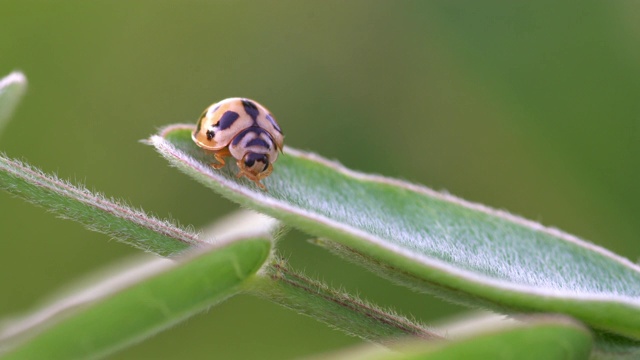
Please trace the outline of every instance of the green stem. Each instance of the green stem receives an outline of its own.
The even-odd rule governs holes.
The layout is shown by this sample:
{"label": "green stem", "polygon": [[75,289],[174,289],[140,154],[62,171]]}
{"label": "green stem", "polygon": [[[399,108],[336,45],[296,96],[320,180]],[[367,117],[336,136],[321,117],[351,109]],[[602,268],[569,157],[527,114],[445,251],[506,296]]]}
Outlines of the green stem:
{"label": "green stem", "polygon": [[356,337],[369,341],[384,344],[392,343],[401,338],[411,336],[429,340],[443,339],[442,336],[411,320],[353,297],[348,294],[329,287],[325,284],[308,278],[303,275],[288,268],[283,260],[275,258],[264,266],[260,275],[250,285],[249,292],[256,295],[313,318]]}

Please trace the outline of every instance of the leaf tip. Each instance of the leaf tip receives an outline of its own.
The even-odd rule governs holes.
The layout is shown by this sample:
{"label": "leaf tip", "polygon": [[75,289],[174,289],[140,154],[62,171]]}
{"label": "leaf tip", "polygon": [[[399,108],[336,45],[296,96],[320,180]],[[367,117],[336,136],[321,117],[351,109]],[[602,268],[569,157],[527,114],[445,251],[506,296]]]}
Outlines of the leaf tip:
{"label": "leaf tip", "polygon": [[4,124],[14,111],[19,101],[26,91],[27,82],[26,77],[22,72],[15,71],[0,79],[0,126]]}
{"label": "leaf tip", "polygon": [[181,130],[188,130],[190,131],[194,129],[195,125],[191,124],[179,123],[178,124],[174,124],[168,125],[159,129],[158,134],[154,136],[158,136],[162,138],[166,138],[173,132]]}
{"label": "leaf tip", "polygon": [[19,71],[13,71],[8,75],[1,79],[0,80],[0,90],[1,90],[11,85],[15,84],[20,85],[24,88],[26,87],[27,83],[27,79],[25,75],[21,72]]}

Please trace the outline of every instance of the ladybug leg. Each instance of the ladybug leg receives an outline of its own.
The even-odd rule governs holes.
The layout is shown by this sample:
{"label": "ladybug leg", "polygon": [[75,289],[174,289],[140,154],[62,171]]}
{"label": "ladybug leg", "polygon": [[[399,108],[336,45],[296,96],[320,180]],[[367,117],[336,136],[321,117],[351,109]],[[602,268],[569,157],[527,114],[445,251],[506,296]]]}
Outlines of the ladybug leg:
{"label": "ladybug leg", "polygon": [[219,169],[225,166],[226,163],[224,158],[231,155],[228,149],[229,148],[227,148],[217,151],[213,154],[215,159],[220,163],[211,163],[210,165],[215,169]]}
{"label": "ladybug leg", "polygon": [[261,183],[259,179],[255,178],[256,179],[250,179],[254,181],[256,185],[262,189],[262,190],[267,191],[266,187]]}
{"label": "ladybug leg", "polygon": [[266,191],[266,187],[261,183],[260,184],[261,177],[256,176],[246,171],[245,172],[244,163],[242,160],[238,160],[237,165],[239,169],[239,171],[236,175],[237,178],[241,178],[243,176],[247,177],[248,179],[253,181],[257,186]]}
{"label": "ladybug leg", "polygon": [[223,157],[222,158],[218,153],[214,154],[215,159],[220,163],[211,163],[210,165],[215,169],[219,169],[225,166],[226,163]]}
{"label": "ladybug leg", "polygon": [[266,170],[258,175],[260,180],[267,177],[272,173],[273,169],[273,167],[271,163],[269,163],[267,170]]}

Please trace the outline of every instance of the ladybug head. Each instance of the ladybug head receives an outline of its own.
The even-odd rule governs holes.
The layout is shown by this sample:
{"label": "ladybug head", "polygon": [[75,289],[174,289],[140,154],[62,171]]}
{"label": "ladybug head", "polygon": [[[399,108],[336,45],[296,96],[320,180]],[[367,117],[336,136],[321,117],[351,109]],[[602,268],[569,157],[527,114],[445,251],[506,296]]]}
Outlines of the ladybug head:
{"label": "ladybug head", "polygon": [[270,164],[269,159],[267,154],[248,152],[243,158],[241,163],[241,167],[243,171],[254,176],[258,178],[262,178],[267,175],[270,168]]}

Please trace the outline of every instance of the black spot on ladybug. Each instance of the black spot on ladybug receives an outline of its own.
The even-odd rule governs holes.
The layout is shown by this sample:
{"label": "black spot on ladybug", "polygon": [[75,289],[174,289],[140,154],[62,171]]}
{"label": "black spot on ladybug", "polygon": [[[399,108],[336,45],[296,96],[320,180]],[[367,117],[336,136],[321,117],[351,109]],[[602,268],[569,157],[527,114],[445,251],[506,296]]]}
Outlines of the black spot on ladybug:
{"label": "black spot on ladybug", "polygon": [[206,133],[207,138],[210,142],[215,136],[215,132],[212,130],[208,130]]}
{"label": "black spot on ladybug", "polygon": [[247,153],[246,157],[244,162],[245,166],[250,167],[254,166],[255,162],[257,161],[262,163],[265,164],[262,171],[263,171],[267,168],[269,163],[266,154],[251,153]]}
{"label": "black spot on ladybug", "polygon": [[235,112],[231,111],[226,111],[221,117],[217,124],[217,126],[219,130],[223,130],[227,129],[232,126],[235,121],[239,118],[239,114]]}
{"label": "black spot on ladybug", "polygon": [[282,134],[282,132],[280,128],[274,119],[272,115],[273,114],[267,114],[266,117],[267,119],[278,132]]}
{"label": "black spot on ladybug", "polygon": [[261,138],[255,138],[251,140],[246,144],[246,147],[255,146],[257,146],[265,148],[269,150],[271,149],[271,147],[269,143]]}
{"label": "black spot on ladybug", "polygon": [[254,125],[257,121],[257,116],[259,115],[259,111],[257,107],[254,103],[249,100],[243,98],[242,103],[246,113],[251,117],[254,123]]}

